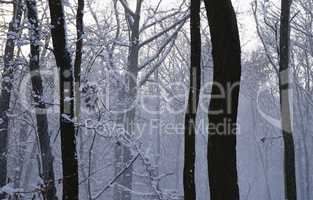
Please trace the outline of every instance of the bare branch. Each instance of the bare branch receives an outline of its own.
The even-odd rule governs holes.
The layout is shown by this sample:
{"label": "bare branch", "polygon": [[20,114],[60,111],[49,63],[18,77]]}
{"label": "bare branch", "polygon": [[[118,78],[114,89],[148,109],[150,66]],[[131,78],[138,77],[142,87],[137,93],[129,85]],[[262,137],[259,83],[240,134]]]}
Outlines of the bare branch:
{"label": "bare branch", "polygon": [[252,8],[253,14],[256,24],[257,33],[260,39],[264,49],[265,53],[265,54],[267,57],[270,63],[274,69],[277,74],[279,73],[278,69],[270,54],[266,44],[263,37],[262,36],[260,28],[259,23],[257,16],[257,1],[254,1],[254,3],[252,3]]}
{"label": "bare branch", "polygon": [[91,199],[95,200],[100,197],[103,193],[113,185],[117,180],[128,168],[132,166],[135,161],[137,160],[140,155],[139,153],[138,153],[119,173],[112,179],[111,180],[102,190],[103,191],[101,191],[94,197]]}
{"label": "bare branch", "polygon": [[143,46],[148,44],[156,39],[160,37],[164,34],[171,30],[177,26],[181,24],[184,24],[190,16],[190,14],[187,15],[166,29],[155,35],[144,41],[140,44],[139,43],[139,48],[143,47]]}
{"label": "bare branch", "polygon": [[119,1],[123,7],[124,9],[127,13],[128,14],[132,16],[133,17],[137,16],[136,15],[129,7],[126,1],[124,0],[119,0]]}

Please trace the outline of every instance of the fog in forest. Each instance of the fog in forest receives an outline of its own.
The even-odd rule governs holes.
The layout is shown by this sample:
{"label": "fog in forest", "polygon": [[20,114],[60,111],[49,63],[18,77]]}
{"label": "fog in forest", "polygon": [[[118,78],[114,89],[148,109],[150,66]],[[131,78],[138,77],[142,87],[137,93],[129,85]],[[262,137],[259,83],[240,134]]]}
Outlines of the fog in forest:
{"label": "fog in forest", "polygon": [[313,0],[156,0],[0,0],[0,200],[205,200],[313,200],[313,51]]}

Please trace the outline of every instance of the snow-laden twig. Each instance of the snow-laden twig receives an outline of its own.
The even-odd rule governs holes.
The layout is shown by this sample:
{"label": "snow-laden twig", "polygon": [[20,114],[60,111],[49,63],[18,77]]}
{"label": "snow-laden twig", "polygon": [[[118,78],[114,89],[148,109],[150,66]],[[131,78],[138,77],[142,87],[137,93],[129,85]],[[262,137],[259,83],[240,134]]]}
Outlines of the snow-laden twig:
{"label": "snow-laden twig", "polygon": [[139,153],[135,156],[134,156],[132,160],[127,164],[126,165],[115,177],[111,179],[107,185],[97,194],[92,198],[94,200],[98,198],[108,189],[116,182],[114,181],[117,181],[120,176],[122,176],[123,173],[132,166],[134,162],[138,159],[139,155]]}

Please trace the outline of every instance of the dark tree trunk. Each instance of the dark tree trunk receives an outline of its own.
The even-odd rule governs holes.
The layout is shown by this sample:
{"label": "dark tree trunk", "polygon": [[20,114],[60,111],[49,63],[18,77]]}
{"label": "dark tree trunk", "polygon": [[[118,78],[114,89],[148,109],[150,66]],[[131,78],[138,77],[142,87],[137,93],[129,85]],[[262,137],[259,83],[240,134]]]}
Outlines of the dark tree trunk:
{"label": "dark tree trunk", "polygon": [[282,132],[284,144],[284,164],[285,186],[285,199],[290,200],[296,200],[297,198],[296,182],[295,161],[295,156],[294,143],[292,131],[291,117],[289,95],[289,54],[290,32],[290,9],[292,1],[290,0],[281,0],[281,14],[280,37],[280,44],[279,81],[280,100],[281,108],[281,112]]}
{"label": "dark tree trunk", "polygon": [[71,56],[67,48],[66,43],[65,23],[62,0],[49,0],[49,4],[51,19],[51,26],[52,24],[51,32],[56,62],[59,69],[60,99],[60,124],[61,144],[62,158],[63,180],[63,200],[77,200],[79,195],[78,190],[78,165],[76,147],[76,139],[74,121],[74,88],[73,67],[71,61]]}
{"label": "dark tree trunk", "polygon": [[39,46],[40,36],[38,24],[38,19],[36,5],[36,0],[26,0],[28,19],[30,26],[30,61],[29,65],[31,76],[33,99],[34,97],[35,108],[37,124],[37,131],[40,148],[41,162],[42,166],[42,170],[41,175],[44,181],[46,188],[43,194],[47,200],[57,200],[54,175],[53,162],[53,157],[50,145],[50,138],[48,130],[48,121],[47,117],[46,106],[44,102],[42,101],[43,97],[43,88],[42,79],[40,73],[40,65],[39,60],[40,48]]}
{"label": "dark tree trunk", "polygon": [[[7,151],[9,128],[9,119],[6,113],[9,111],[10,105],[11,91],[13,86],[14,70],[14,58],[15,40],[20,26],[22,14],[22,0],[13,1],[13,17],[10,23],[7,35],[7,39],[4,52],[4,65],[1,82],[0,107],[0,187],[6,185],[7,173]],[[0,199],[4,199],[4,194],[0,194]]]}
{"label": "dark tree trunk", "polygon": [[[239,93],[241,73],[241,53],[239,36],[236,17],[231,0],[204,0],[211,34],[213,60],[214,64],[214,73],[211,99],[209,107],[209,128],[208,151],[208,165],[211,200],[235,200],[239,199],[239,190],[237,180],[236,155],[236,129]],[[222,99],[216,95],[223,95]]]}
{"label": "dark tree trunk", "polygon": [[191,55],[190,78],[190,86],[189,97],[188,101],[187,112],[185,116],[185,144],[184,167],[184,175],[183,179],[184,187],[184,200],[196,200],[195,175],[195,157],[196,151],[195,147],[196,125],[196,115],[198,106],[200,90],[201,82],[201,43],[200,20],[200,8],[201,0],[191,0],[191,16],[190,20],[191,46]]}
{"label": "dark tree trunk", "polygon": [[83,43],[84,25],[83,21],[84,13],[84,0],[78,0],[77,14],[76,17],[76,28],[77,34],[76,49],[76,53],[74,65],[74,70],[75,90],[75,101],[76,99],[75,106],[75,115],[77,118],[77,120],[79,120],[80,108],[80,90],[79,92],[80,84],[81,73],[82,53]]}

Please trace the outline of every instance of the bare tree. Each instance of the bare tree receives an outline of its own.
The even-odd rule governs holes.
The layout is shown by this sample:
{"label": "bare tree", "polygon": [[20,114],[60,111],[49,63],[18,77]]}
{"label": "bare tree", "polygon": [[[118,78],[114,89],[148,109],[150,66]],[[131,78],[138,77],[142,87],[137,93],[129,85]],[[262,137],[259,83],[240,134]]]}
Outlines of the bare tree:
{"label": "bare tree", "polygon": [[[128,51],[127,66],[127,70],[128,74],[126,82],[128,89],[126,97],[130,102],[131,107],[136,98],[137,92],[138,63],[139,61],[139,51],[140,19],[143,0],[136,0],[136,8],[134,12],[129,8],[127,1],[121,0],[121,4],[122,4],[125,11],[125,16],[129,30],[129,41],[130,45]],[[131,199],[132,179],[132,172],[133,167],[131,165],[123,174],[118,181],[118,183],[131,190],[125,190],[120,188],[119,186],[115,187],[114,196],[114,200],[127,200]],[[127,163],[132,158],[131,151],[127,146],[123,146],[117,145],[115,149],[116,169],[115,173],[118,173],[122,169],[123,163]],[[133,127],[135,120],[135,116],[136,110],[133,108],[128,110],[125,114],[124,120],[125,126],[125,132],[129,135],[133,134]]]}
{"label": "bare tree", "polygon": [[[138,93],[138,89],[142,86],[153,73],[163,62],[172,46],[173,41],[175,40],[179,30],[181,29],[188,17],[185,16],[178,20],[168,27],[161,30],[154,35],[140,42],[140,36],[144,34],[144,32],[160,23],[164,20],[179,14],[180,12],[171,13],[159,20],[151,20],[156,14],[159,8],[159,6],[155,9],[151,17],[142,22],[142,26],[140,25],[143,6],[143,0],[137,0],[136,3],[135,10],[132,11],[126,0],[121,0],[119,1],[124,9],[125,19],[127,23],[129,46],[128,45],[127,66],[126,70],[127,74],[126,80],[127,90],[123,98],[128,100],[127,104],[132,107],[122,116],[125,127],[126,137],[132,136],[135,134],[133,129],[134,127],[136,115],[136,109],[134,105]],[[114,199],[119,200],[124,199],[126,200],[131,198],[132,180],[132,166],[130,166],[119,179],[118,183],[129,189],[125,190],[119,186],[115,186]],[[146,59],[143,63],[139,63],[140,54],[140,50],[147,46],[167,33],[174,29],[174,32],[167,37],[162,45],[157,49],[155,54]],[[132,157],[129,147],[116,145],[115,152],[116,174],[120,171],[123,163],[127,163]],[[151,68],[143,75],[143,78],[139,79],[138,73],[149,67]],[[163,56],[159,56],[164,52],[165,52]]]}
{"label": "bare tree", "polygon": [[71,56],[66,44],[65,19],[63,8],[63,0],[49,0],[49,4],[51,19],[51,32],[53,44],[53,49],[57,66],[59,70],[60,103],[60,114],[59,118],[60,122],[61,147],[62,157],[63,181],[63,200],[77,200],[79,195],[78,180],[78,165],[76,147],[76,140],[74,120],[74,88],[73,67],[71,61]]}
{"label": "bare tree", "polygon": [[[15,41],[17,38],[21,22],[22,14],[22,0],[13,1],[13,16],[8,28],[7,39],[5,46],[3,61],[4,61],[4,67],[2,77],[0,100],[0,161],[0,187],[6,185],[7,173],[7,155],[8,151],[7,147],[9,131],[9,119],[8,114],[10,107],[11,91],[13,86],[14,70],[14,59]],[[0,199],[4,199],[4,194],[0,194]]]}
{"label": "bare tree", "polygon": [[39,60],[40,56],[40,49],[39,44],[40,38],[36,1],[34,0],[26,0],[27,12],[30,29],[30,57],[29,68],[31,76],[32,88],[32,93],[35,105],[36,118],[37,122],[37,132],[40,149],[42,172],[40,172],[44,182],[45,188],[45,192],[43,192],[43,196],[48,200],[53,200],[57,199],[56,193],[54,173],[53,164],[53,157],[50,145],[50,140],[46,107],[45,102],[43,102],[43,90],[44,90],[41,76],[40,71],[40,64]]}
{"label": "bare tree", "polygon": [[289,91],[290,86],[289,83],[289,63],[290,25],[290,9],[292,1],[290,0],[281,0],[281,13],[280,36],[280,42],[279,49],[280,47],[279,65],[279,88],[281,109],[281,113],[282,133],[284,144],[284,164],[285,186],[285,198],[289,200],[296,200],[297,198],[296,180],[295,163],[295,156],[294,143],[292,131],[291,114],[290,108]]}
{"label": "bare tree", "polygon": [[[211,199],[231,199],[235,200],[239,199],[239,193],[236,163],[236,129],[240,81],[241,75],[241,51],[236,16],[232,5],[231,0],[204,0],[211,34],[213,60],[214,66],[213,83],[209,108],[209,127],[208,150],[208,162],[209,180],[211,195]],[[222,130],[215,129],[226,121],[227,125],[224,125]],[[216,98],[216,95],[221,95],[222,91],[225,95],[224,98]]]}
{"label": "bare tree", "polygon": [[78,3],[76,17],[76,29],[77,35],[76,48],[76,52],[74,64],[74,73],[75,87],[75,91],[74,93],[76,102],[75,103],[75,115],[77,118],[77,120],[79,120],[80,106],[80,98],[79,94],[80,94],[79,90],[80,86],[81,70],[82,58],[83,50],[82,52],[83,46],[84,24],[83,20],[84,14],[84,0],[78,0]]}
{"label": "bare tree", "polygon": [[190,85],[189,98],[188,103],[187,112],[185,116],[185,140],[184,173],[184,200],[192,200],[196,199],[195,174],[195,157],[196,151],[195,147],[196,125],[196,117],[199,100],[200,91],[201,83],[201,50],[200,13],[200,9],[201,1],[197,0],[192,0],[191,3],[190,23],[191,45]]}

